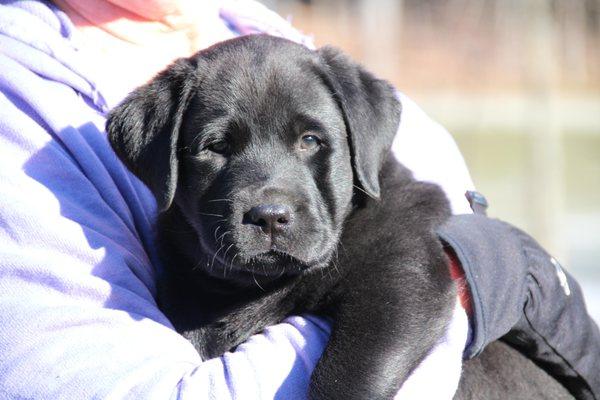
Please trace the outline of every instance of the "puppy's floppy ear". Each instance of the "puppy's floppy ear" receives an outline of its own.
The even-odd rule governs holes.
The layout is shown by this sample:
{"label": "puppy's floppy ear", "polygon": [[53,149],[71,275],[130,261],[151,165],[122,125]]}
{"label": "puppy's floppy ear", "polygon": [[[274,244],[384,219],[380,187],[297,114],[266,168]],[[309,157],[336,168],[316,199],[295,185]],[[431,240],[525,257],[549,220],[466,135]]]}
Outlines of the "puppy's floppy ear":
{"label": "puppy's floppy ear", "polygon": [[340,51],[331,47],[324,47],[317,51],[325,67],[325,79],[343,112],[352,154],[354,171],[362,188],[370,197],[379,198],[380,192],[378,175],[384,161],[388,154],[400,121],[401,106],[395,94],[393,87],[387,82],[377,78],[346,56]]}
{"label": "puppy's floppy ear", "polygon": [[110,143],[117,155],[128,168],[149,187],[155,196],[160,210],[168,209],[173,200],[177,186],[178,172],[177,146],[182,119],[195,83],[196,62],[191,59],[179,59],[158,75],[149,83],[135,90],[118,106],[110,112],[106,125],[106,129]]}

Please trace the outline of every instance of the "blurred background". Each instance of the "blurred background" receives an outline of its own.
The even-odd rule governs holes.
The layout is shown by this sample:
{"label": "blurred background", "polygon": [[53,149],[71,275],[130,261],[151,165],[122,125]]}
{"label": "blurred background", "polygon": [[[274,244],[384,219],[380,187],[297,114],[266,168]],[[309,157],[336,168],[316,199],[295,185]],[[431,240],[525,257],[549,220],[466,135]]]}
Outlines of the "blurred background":
{"label": "blurred background", "polygon": [[282,16],[291,18],[294,25],[306,34],[313,35],[317,45],[332,44],[338,46],[379,76],[392,82],[453,134],[463,153],[477,187],[490,201],[489,215],[509,221],[534,235],[582,283],[591,314],[600,322],[600,0],[261,0]]}

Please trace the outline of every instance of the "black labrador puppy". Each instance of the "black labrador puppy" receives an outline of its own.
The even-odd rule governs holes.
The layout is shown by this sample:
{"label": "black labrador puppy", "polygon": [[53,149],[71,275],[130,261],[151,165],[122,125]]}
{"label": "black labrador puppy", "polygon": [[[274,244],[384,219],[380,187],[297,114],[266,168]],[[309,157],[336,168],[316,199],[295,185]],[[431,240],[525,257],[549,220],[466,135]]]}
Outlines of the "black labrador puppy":
{"label": "black labrador puppy", "polygon": [[448,201],[439,186],[414,180],[410,172],[390,156],[390,147],[399,124],[401,107],[390,84],[378,79],[332,47],[313,51],[287,40],[261,35],[247,36],[220,43],[186,59],[180,59],[146,85],[136,90],[110,114],[107,125],[110,142],[119,157],[154,193],[161,211],[157,230],[166,272],[160,281],[159,304],[179,332],[191,340],[203,358],[215,357],[235,347],[253,334],[293,313],[311,312],[332,317],[332,336],[311,378],[310,397],[321,399],[390,399],[443,333],[455,302],[456,290],[448,272],[445,255],[434,230],[450,215]]}

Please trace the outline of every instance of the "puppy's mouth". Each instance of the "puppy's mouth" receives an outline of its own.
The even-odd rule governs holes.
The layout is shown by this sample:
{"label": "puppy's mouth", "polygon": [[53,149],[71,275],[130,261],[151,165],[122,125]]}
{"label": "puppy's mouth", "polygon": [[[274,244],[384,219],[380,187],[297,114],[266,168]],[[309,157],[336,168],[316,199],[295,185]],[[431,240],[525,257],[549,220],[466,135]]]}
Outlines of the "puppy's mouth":
{"label": "puppy's mouth", "polygon": [[277,264],[275,263],[284,264],[293,263],[304,264],[298,260],[288,253],[275,248],[265,252],[259,253],[249,258],[247,264]]}
{"label": "puppy's mouth", "polygon": [[267,251],[241,255],[239,252],[237,258],[227,260],[219,259],[220,266],[226,271],[235,272],[238,274],[253,274],[270,277],[279,277],[285,275],[296,275],[311,267],[309,264],[280,249],[274,248]]}
{"label": "puppy's mouth", "polygon": [[[214,223],[210,217],[196,218],[196,224],[203,260],[200,264],[208,274],[217,278],[235,280],[242,275],[256,275],[268,278],[299,275],[315,266],[324,264],[331,256],[333,239],[327,229],[316,223],[317,218],[310,215],[304,215],[289,226],[277,226],[274,222],[267,233],[264,226],[257,223],[249,224],[240,223],[243,219],[240,211],[248,207],[232,207],[233,209],[210,211],[228,218]],[[262,219],[267,219],[271,215],[267,215]],[[203,212],[208,208],[204,205]]]}

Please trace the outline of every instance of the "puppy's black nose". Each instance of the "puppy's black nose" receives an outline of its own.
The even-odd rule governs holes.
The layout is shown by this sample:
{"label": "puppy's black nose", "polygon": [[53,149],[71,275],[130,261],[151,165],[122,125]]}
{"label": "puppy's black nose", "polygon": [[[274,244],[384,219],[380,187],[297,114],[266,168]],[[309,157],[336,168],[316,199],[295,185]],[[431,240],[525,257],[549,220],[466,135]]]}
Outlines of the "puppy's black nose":
{"label": "puppy's black nose", "polygon": [[265,204],[254,207],[247,212],[245,216],[247,222],[261,227],[263,232],[270,235],[270,234],[279,232],[291,223],[291,211],[288,206],[277,204]]}

